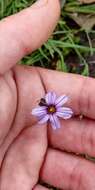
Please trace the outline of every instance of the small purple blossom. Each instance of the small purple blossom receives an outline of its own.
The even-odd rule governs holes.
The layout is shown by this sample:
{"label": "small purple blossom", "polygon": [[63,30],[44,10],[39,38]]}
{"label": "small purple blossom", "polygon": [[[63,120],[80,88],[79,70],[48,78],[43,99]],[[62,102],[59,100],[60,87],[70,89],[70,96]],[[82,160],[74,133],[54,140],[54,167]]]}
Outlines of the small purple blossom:
{"label": "small purple blossom", "polygon": [[40,102],[38,107],[33,109],[32,111],[32,115],[36,116],[38,119],[38,123],[41,124],[46,123],[48,121],[50,122],[53,129],[61,128],[60,127],[60,123],[59,118],[68,119],[72,117],[73,113],[72,109],[67,107],[63,107],[63,106],[68,100],[68,96],[64,95],[63,95],[59,97],[57,97],[57,95],[53,92],[49,92],[44,96],[46,97],[42,98]]}

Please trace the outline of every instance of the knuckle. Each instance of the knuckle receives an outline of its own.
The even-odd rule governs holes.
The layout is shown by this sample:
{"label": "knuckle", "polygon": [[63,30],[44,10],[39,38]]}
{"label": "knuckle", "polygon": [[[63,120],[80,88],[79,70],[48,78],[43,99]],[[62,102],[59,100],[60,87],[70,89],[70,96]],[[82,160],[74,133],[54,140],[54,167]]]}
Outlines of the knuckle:
{"label": "knuckle", "polygon": [[75,190],[77,189],[80,190],[82,189],[82,177],[83,177],[80,169],[81,163],[81,159],[78,159],[77,162],[74,167],[71,173],[70,178],[70,189]]}
{"label": "knuckle", "polygon": [[89,78],[85,77],[82,79],[81,87],[80,88],[80,92],[78,98],[78,106],[81,114],[86,115],[87,114],[89,109],[90,109],[91,104],[90,100],[90,96],[88,88],[89,84],[90,86],[90,82]]}
{"label": "knuckle", "polygon": [[83,129],[84,127],[82,134],[81,133],[82,148],[84,153],[92,156],[95,156],[95,147],[94,149],[95,145],[95,136],[94,129],[95,131],[94,127],[95,125],[94,121],[86,119],[83,121]]}

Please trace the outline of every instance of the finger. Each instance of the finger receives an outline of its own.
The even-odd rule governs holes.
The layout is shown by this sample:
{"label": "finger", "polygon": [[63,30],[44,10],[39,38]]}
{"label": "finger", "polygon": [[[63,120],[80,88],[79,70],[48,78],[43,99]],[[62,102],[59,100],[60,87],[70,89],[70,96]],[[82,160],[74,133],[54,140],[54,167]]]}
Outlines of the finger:
{"label": "finger", "polygon": [[10,72],[7,73],[3,76],[5,77],[0,77],[0,163],[1,163],[3,151],[2,146],[5,140],[5,139],[11,128],[11,126],[13,122],[15,115],[17,104],[17,98],[16,87],[14,81],[12,77],[12,73]]}
{"label": "finger", "polygon": [[59,0],[52,1],[50,0],[39,0],[32,6],[24,10],[19,13],[9,17],[2,20],[0,24],[0,47],[1,45],[0,52],[0,73],[2,73],[2,74],[19,61],[24,55],[28,54],[36,49],[42,45],[48,38],[54,29],[59,17],[60,11],[60,5]]}
{"label": "finger", "polygon": [[91,190],[95,189],[95,167],[94,163],[92,163],[79,157],[75,156],[60,152],[60,151],[50,149],[47,154],[45,162],[41,172],[41,179],[45,182],[54,186],[63,189],[78,190],[82,189],[81,190],[87,189],[85,190]]}
{"label": "finger", "polygon": [[64,150],[70,152],[72,152],[80,154],[89,154],[87,155],[95,157],[95,121],[87,119],[84,119],[80,120],[79,118],[75,118],[67,121],[61,121],[61,128],[56,131],[52,130],[50,126],[49,129],[48,136],[49,140],[49,144],[54,148],[61,149],[59,150]]}
{"label": "finger", "polygon": [[79,75],[70,74],[66,74],[61,72],[57,72],[48,70],[47,71],[43,69],[39,69],[40,75],[44,84],[45,88],[47,92],[50,91],[54,91],[59,95],[65,94],[69,96],[69,101],[67,104],[67,106],[71,107],[76,115],[78,114],[82,114],[87,117],[89,117],[95,119],[95,113],[94,109],[95,105],[95,96],[94,98],[95,90],[95,79],[90,78],[86,77],[83,77]]}
{"label": "finger", "polygon": [[33,187],[33,190],[49,190],[49,189],[41,185],[36,185],[34,189]]}
{"label": "finger", "polygon": [[[34,125],[37,121],[37,119],[32,117],[31,112],[34,107],[39,104],[40,99],[44,96],[44,90],[40,80],[39,77],[38,73],[35,68],[31,67],[20,66],[16,66],[14,69],[13,74],[13,82],[15,78],[15,81],[17,98],[15,118],[14,118],[11,129],[6,137],[6,140],[3,144],[2,149],[2,157],[3,157],[8,148],[16,138],[21,132],[24,128],[26,126],[30,126]],[[8,105],[8,113],[5,112],[7,115],[8,116],[9,110],[12,111],[12,110],[14,108],[12,100],[14,101],[14,98],[10,98],[10,101]],[[8,117],[8,120],[10,121],[10,117]],[[11,108],[10,110],[11,106],[12,104],[12,109]],[[11,116],[14,113],[12,112]],[[35,80],[35,84],[34,86],[34,82]],[[5,126],[7,127],[7,123]],[[6,106],[2,106],[5,107],[6,109]],[[14,94],[13,96],[15,97]],[[0,154],[1,156],[1,151]]]}
{"label": "finger", "polygon": [[7,151],[7,154],[3,160],[0,176],[0,189],[3,189],[7,190],[7,186],[10,190],[17,189],[21,189],[26,190],[33,189],[33,187],[37,184],[39,177],[39,172],[46,152],[47,146],[47,136],[46,127],[45,125],[40,128],[38,125],[36,125],[31,127],[30,127],[25,130],[20,134],[16,140]]}

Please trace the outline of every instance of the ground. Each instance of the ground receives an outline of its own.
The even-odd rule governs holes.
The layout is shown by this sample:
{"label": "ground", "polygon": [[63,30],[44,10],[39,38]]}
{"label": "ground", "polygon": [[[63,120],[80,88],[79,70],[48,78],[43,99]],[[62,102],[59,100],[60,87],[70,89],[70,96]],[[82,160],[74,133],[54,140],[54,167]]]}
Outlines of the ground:
{"label": "ground", "polygon": [[[53,34],[47,43],[46,43],[38,50],[31,54],[32,55],[27,56],[20,61],[20,64],[34,65],[56,70],[60,70],[64,72],[67,72],[78,73],[82,75],[95,77],[95,4],[81,4],[79,1],[75,0],[68,0],[66,1],[64,0],[64,5],[61,12],[61,16],[58,24]],[[1,0],[0,3],[0,17],[1,19],[7,16],[17,12],[26,7],[30,6],[34,1],[35,0]]]}

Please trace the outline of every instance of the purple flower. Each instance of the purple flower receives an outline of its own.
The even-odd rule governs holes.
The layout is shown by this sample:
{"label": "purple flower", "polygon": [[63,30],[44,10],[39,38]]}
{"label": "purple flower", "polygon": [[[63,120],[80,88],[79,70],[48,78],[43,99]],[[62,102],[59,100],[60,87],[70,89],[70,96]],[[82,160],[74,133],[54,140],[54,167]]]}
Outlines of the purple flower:
{"label": "purple flower", "polygon": [[57,96],[54,92],[50,92],[46,94],[44,98],[42,98],[40,102],[38,107],[33,109],[32,111],[32,115],[36,116],[38,119],[38,123],[41,124],[42,124],[48,121],[50,122],[53,129],[55,129],[60,128],[60,124],[59,117],[64,119],[68,119],[72,117],[73,113],[72,109],[71,109],[67,107],[63,107],[63,106],[68,100],[68,96],[64,95],[63,95],[59,97],[57,97]]}

